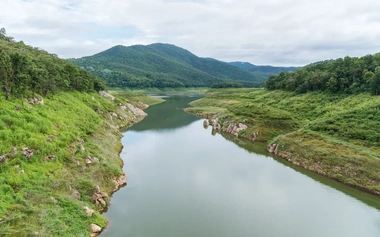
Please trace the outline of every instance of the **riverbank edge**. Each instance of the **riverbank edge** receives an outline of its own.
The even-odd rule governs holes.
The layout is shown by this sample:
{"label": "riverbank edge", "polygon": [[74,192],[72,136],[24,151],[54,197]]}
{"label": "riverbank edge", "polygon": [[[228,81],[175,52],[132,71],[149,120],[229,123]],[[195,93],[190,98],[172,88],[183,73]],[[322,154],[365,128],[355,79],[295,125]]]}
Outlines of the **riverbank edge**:
{"label": "riverbank edge", "polygon": [[[103,201],[99,201],[98,205],[99,209],[97,211],[101,214],[106,212],[111,204],[112,195],[123,187],[127,186],[127,175],[123,171],[124,163],[120,155],[123,149],[121,138],[123,137],[122,133],[135,124],[143,120],[148,114],[141,112],[150,106],[165,101],[161,99],[153,100],[148,100],[144,101],[134,101],[132,107],[125,108],[121,107],[115,114],[119,116],[124,116],[125,120],[116,120],[119,122],[114,122],[115,117],[110,116],[106,121],[102,128],[95,132],[94,136],[92,136],[90,140],[95,143],[102,137],[113,138],[108,140],[100,139],[101,143],[107,147],[111,148],[113,143],[113,153],[119,162],[120,175],[108,179],[107,185],[100,187],[98,187],[93,196],[94,203],[97,204],[97,198],[103,199]],[[95,237],[99,235],[107,228],[108,220],[101,230],[92,224],[90,225],[92,233],[90,237]],[[124,114],[125,109],[133,114]],[[116,96],[122,96],[118,93],[112,93]],[[104,193],[99,190],[105,189]],[[134,95],[139,97],[139,93]],[[103,134],[105,130],[107,134]]]}
{"label": "riverbank edge", "polygon": [[[361,171],[362,167],[356,166],[347,168],[338,165],[332,166],[329,164],[324,163],[318,155],[319,151],[313,151],[307,147],[301,147],[295,139],[300,137],[295,136],[293,139],[291,136],[297,135],[297,131],[293,131],[287,134],[283,134],[279,136],[271,137],[260,129],[260,133],[254,131],[250,125],[245,125],[244,120],[240,122],[241,118],[231,115],[231,113],[226,114],[226,109],[215,107],[190,107],[184,109],[184,111],[206,119],[204,122],[204,127],[212,126],[214,133],[229,134],[246,139],[252,142],[258,141],[267,143],[267,148],[268,152],[289,162],[295,165],[337,181],[354,188],[371,194],[380,197],[380,190],[379,192],[380,183],[367,177],[365,181],[361,180],[362,176],[359,178],[355,177]],[[368,166],[371,166],[371,162],[376,162],[376,160],[366,159]],[[314,138],[319,139],[317,133],[313,134]],[[334,144],[338,146],[343,144]]]}

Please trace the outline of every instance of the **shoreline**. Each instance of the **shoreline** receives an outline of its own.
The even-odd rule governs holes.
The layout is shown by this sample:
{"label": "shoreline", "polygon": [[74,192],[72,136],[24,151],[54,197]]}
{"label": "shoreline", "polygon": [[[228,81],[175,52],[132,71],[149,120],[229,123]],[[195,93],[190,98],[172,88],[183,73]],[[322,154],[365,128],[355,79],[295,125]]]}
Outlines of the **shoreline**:
{"label": "shoreline", "polygon": [[[105,213],[110,205],[111,198],[113,194],[119,190],[127,185],[127,174],[124,173],[123,170],[124,163],[120,155],[123,149],[123,146],[121,142],[122,133],[135,124],[143,120],[147,115],[143,110],[147,108],[151,105],[162,102],[162,100],[153,104],[150,100],[148,105],[139,100],[134,102],[135,105],[129,104],[121,105],[119,111],[117,111],[113,117],[111,115],[109,120],[106,124],[106,129],[102,130],[109,134],[106,134],[107,137],[113,137],[112,142],[108,142],[109,147],[112,143],[114,146],[114,155],[119,163],[119,169],[120,175],[118,176],[110,177],[102,187],[97,186],[97,187],[92,196],[93,203],[98,207],[97,211],[101,214]],[[108,224],[108,220],[106,219],[106,224],[102,227],[92,224],[90,225],[92,232],[91,237],[95,237],[99,235],[106,229]],[[119,117],[125,118],[122,122],[119,121],[115,123],[113,119]],[[100,191],[103,187],[106,191],[104,192]],[[133,95],[136,96],[140,99],[140,95]],[[89,209],[93,212],[95,210]],[[97,136],[93,136],[94,139]]]}
{"label": "shoreline", "polygon": [[[186,112],[191,113],[199,117],[205,118],[204,126],[213,126],[213,133],[224,133],[245,139],[251,142],[265,142],[267,145],[267,151],[272,154],[294,165],[336,181],[348,186],[375,196],[380,198],[380,192],[372,187],[380,184],[373,180],[368,180],[368,183],[374,184],[371,188],[364,185],[359,185],[353,182],[349,182],[347,178],[342,177],[342,173],[351,178],[356,176],[358,172],[356,167],[354,167],[349,170],[344,170],[344,167],[337,165],[330,169],[329,164],[311,155],[307,157],[302,153],[297,151],[301,149],[295,149],[295,146],[299,146],[293,137],[291,140],[287,136],[288,134],[284,134],[268,140],[268,134],[254,132],[252,126],[244,124],[244,119],[239,119],[243,122],[237,122],[233,115],[223,115],[225,111],[220,108],[211,108],[206,107],[202,108],[196,107],[190,107],[185,109]],[[295,131],[289,134],[296,133]]]}

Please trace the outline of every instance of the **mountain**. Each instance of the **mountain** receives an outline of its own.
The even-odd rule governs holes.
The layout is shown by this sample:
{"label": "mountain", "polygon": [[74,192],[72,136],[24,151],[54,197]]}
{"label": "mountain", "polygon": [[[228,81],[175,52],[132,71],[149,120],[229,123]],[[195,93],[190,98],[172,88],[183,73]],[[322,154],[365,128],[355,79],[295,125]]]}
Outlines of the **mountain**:
{"label": "mountain", "polygon": [[127,46],[129,47],[119,45],[94,55],[77,59],[67,59],[70,61],[87,70],[96,76],[104,80],[109,87],[155,87],[159,88],[168,87],[208,87],[214,84],[222,82],[236,82],[249,87],[259,87],[267,78],[259,73],[252,73],[224,62],[209,58],[201,58],[182,48],[168,44],[157,43],[145,46],[141,45]]}
{"label": "mountain", "polygon": [[278,67],[267,65],[256,65],[246,62],[241,62],[237,61],[239,62],[230,62],[229,64],[240,68],[253,73],[258,73],[268,78],[269,76],[278,74],[282,72],[292,72],[298,69],[300,67]]}

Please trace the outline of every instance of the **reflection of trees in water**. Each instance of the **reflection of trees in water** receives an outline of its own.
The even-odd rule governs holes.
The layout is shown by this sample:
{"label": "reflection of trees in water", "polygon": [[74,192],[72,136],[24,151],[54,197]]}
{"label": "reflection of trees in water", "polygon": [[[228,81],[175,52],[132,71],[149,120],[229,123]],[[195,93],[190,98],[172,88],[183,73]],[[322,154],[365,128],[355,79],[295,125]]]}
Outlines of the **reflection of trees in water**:
{"label": "reflection of trees in water", "polygon": [[[344,193],[379,210],[380,210],[380,199],[375,196],[361,191],[350,187],[346,185],[326,177],[316,173],[312,172],[301,167],[295,165],[282,158],[274,156],[268,152],[266,147],[266,143],[260,142],[253,142],[249,140],[245,139],[239,138],[228,133],[222,132],[221,135],[227,140],[235,144],[249,152],[266,156],[271,157],[278,162],[286,166],[291,168],[296,171],[309,177],[318,182],[331,187]],[[214,136],[218,133],[212,128],[211,134]]]}
{"label": "reflection of trees in water", "polygon": [[189,107],[189,103],[195,100],[200,98],[197,97],[176,96],[172,97],[165,98],[165,102],[152,106],[145,110],[148,115],[144,120],[132,126],[129,130],[135,131],[156,130],[162,130],[173,129],[185,126],[199,119],[199,118],[191,114],[184,112],[183,108]]}

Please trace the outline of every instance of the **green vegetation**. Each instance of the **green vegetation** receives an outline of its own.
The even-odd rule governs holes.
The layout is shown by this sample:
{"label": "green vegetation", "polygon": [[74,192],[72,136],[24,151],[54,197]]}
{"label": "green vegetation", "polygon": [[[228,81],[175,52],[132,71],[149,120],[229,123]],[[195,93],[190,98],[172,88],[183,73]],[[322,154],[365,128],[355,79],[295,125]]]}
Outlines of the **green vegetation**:
{"label": "green vegetation", "polygon": [[211,88],[242,88],[243,86],[242,84],[234,82],[220,82],[222,83],[217,83],[212,85]]}
{"label": "green vegetation", "polygon": [[294,72],[283,72],[276,76],[271,76],[265,84],[266,88],[271,90],[276,89],[280,89],[302,93],[313,91],[325,91],[338,94],[354,94],[364,92],[370,92],[374,95],[380,95],[380,53],[372,55],[368,55],[359,58],[353,57],[348,57],[314,63],[297,70]]}
{"label": "green vegetation", "polygon": [[149,88],[150,87],[160,88],[199,87],[208,87],[216,83],[227,81],[231,81],[239,83],[247,87],[260,87],[267,77],[256,73],[251,73],[231,65],[227,63],[208,58],[200,58],[186,50],[169,44],[152,44],[147,46],[137,45],[128,47],[122,46],[116,46],[92,56],[69,60],[90,72],[96,76],[104,80],[109,87]]}
{"label": "green vegetation", "polygon": [[43,96],[61,91],[77,90],[86,92],[104,90],[105,84],[91,74],[64,60],[58,58],[57,56],[40,49],[25,45],[22,41],[16,42],[10,37],[7,36],[3,28],[0,33],[0,87],[5,93],[7,99],[11,96],[15,96],[19,98],[26,97],[36,94],[36,93]]}
{"label": "green vegetation", "polygon": [[298,69],[300,67],[278,67],[266,65],[258,66],[260,65],[254,65],[250,63],[246,62],[230,62],[231,65],[238,67],[247,71],[255,73],[259,73],[267,78],[273,75],[280,74],[278,73],[285,72],[292,72]]}
{"label": "green vegetation", "polygon": [[240,136],[250,139],[257,133],[256,141],[264,141],[278,144],[278,155],[302,167],[335,179],[352,186],[380,195],[380,176],[378,170],[380,170],[380,136],[378,132],[380,128],[380,97],[375,97],[367,93],[353,95],[341,94],[334,94],[323,92],[313,92],[302,94],[284,91],[270,91],[263,89],[213,89],[208,92],[207,97],[190,104],[194,107],[187,110],[207,117],[218,117],[221,125],[225,122],[241,122],[248,125],[248,129],[240,132]]}
{"label": "green vegetation", "polygon": [[[115,188],[114,180],[122,174],[122,160],[118,157],[121,147],[119,130],[134,123],[135,116],[122,105],[128,102],[139,106],[143,102],[155,103],[160,101],[140,95],[120,95],[113,101],[99,95],[96,91],[104,88],[103,83],[92,75],[74,65],[44,51],[16,42],[1,29],[0,33],[0,85],[2,89],[0,95],[0,236],[18,236],[22,237],[41,236],[90,236],[90,224],[96,224],[105,228],[106,220],[100,213],[106,206],[109,201],[108,197]],[[104,194],[104,203],[95,203],[93,196],[100,189]],[[96,210],[92,216],[87,216],[84,205]]]}

